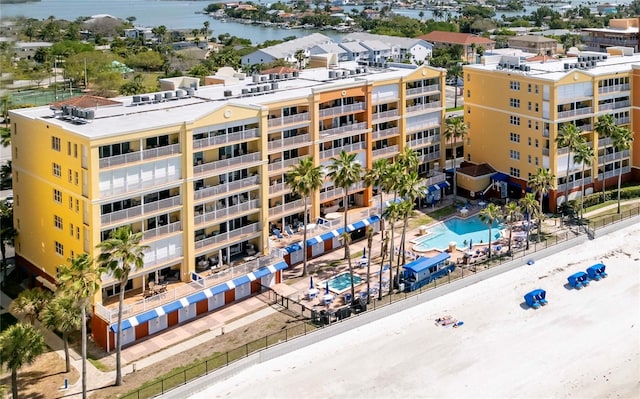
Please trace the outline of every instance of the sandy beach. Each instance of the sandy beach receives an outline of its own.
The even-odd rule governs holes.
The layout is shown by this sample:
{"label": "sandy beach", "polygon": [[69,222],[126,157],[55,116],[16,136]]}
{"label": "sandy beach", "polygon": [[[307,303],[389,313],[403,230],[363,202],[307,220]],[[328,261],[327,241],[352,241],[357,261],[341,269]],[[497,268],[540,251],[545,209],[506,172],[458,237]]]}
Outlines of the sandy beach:
{"label": "sandy beach", "polygon": [[[232,398],[344,398],[348,397],[385,398],[640,398],[640,239],[640,224],[613,233],[498,276],[275,359],[252,367],[197,394],[193,398],[227,397]],[[608,277],[580,290],[567,289],[567,276],[600,262],[607,266]],[[523,295],[534,288],[546,289],[549,305],[536,310],[525,307]],[[444,314],[465,322],[460,328],[438,326],[433,321]]]}

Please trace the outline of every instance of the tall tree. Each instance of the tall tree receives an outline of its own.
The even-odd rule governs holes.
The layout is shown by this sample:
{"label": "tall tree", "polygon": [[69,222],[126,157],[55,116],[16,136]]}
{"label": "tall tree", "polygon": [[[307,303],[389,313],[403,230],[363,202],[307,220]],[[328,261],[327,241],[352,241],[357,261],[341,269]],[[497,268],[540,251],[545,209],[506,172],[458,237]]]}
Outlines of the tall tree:
{"label": "tall tree", "polygon": [[[598,133],[598,139],[611,138],[617,128],[613,115],[609,114],[606,114],[599,116],[594,126],[594,130]],[[602,173],[602,182],[603,204],[606,200],[605,194],[606,186],[606,176],[604,168]]]}
{"label": "tall tree", "polygon": [[452,154],[453,183],[454,201],[457,201],[457,181],[455,160],[456,156],[454,145],[458,140],[464,140],[468,133],[468,125],[464,121],[462,117],[450,117],[445,122],[445,126],[444,137],[446,142],[450,143]]}
{"label": "tall tree", "polygon": [[592,166],[594,157],[594,152],[593,150],[583,138],[575,149],[573,158],[574,162],[578,164],[582,164],[581,194],[580,201],[580,218],[582,219],[583,215],[584,205],[585,187],[585,172],[587,168]]}
{"label": "tall tree", "polygon": [[528,193],[518,201],[522,210],[525,213],[527,222],[526,239],[526,250],[529,249],[531,217],[533,215],[537,215],[540,209],[540,206],[538,202],[533,193]]}
{"label": "tall tree", "polygon": [[307,253],[306,246],[308,229],[306,227],[308,223],[308,202],[311,195],[316,191],[322,187],[323,181],[323,170],[322,166],[314,166],[313,157],[307,157],[299,160],[299,163],[290,170],[286,176],[286,184],[291,190],[295,194],[299,196],[303,199],[304,207],[304,220],[303,222],[305,227],[303,232],[303,267],[302,276],[307,276]]}
{"label": "tall tree", "polygon": [[491,250],[492,230],[493,224],[501,221],[503,216],[501,208],[495,204],[489,203],[485,208],[480,211],[479,216],[480,220],[488,226],[489,239],[488,242],[488,257],[491,258]]}
{"label": "tall tree", "polygon": [[82,393],[83,399],[86,399],[87,385],[86,361],[87,357],[87,319],[86,310],[91,300],[95,293],[100,287],[102,270],[97,268],[88,254],[81,254],[77,256],[70,258],[68,265],[64,264],[59,266],[57,278],[63,294],[75,298],[81,313],[82,355]]}
{"label": "tall tree", "polygon": [[[539,214],[542,215],[543,209],[543,200],[544,196],[548,194],[550,190],[554,188],[556,180],[556,176],[551,173],[549,169],[543,168],[538,168],[535,174],[530,177],[528,183],[531,188],[538,194],[539,198]],[[542,220],[539,217],[538,224],[538,233],[537,240],[540,241],[541,228],[542,224]]]}
{"label": "tall tree", "polygon": [[[391,295],[393,291],[393,266],[395,250],[394,239],[395,241],[395,223],[402,218],[402,210],[399,203],[394,201],[386,208],[384,216],[388,223],[390,232],[390,238],[389,242],[390,244],[388,248],[389,254],[390,263],[389,268],[389,295]],[[382,289],[382,284],[379,288]]]}
{"label": "tall tree", "polygon": [[401,177],[400,195],[408,205],[402,208],[403,224],[400,247],[402,258],[402,264],[406,264],[406,233],[408,229],[408,224],[409,218],[413,213],[414,206],[417,199],[422,198],[426,195],[427,187],[424,179],[420,178],[416,170],[408,171]]}
{"label": "tall tree", "polygon": [[[455,90],[454,95],[454,108],[457,108],[457,103],[459,88],[458,83],[459,79],[463,77],[463,68],[461,63],[457,62],[448,68],[447,73],[447,77],[451,79],[451,78],[455,80],[454,87]],[[456,60],[460,58],[462,51],[460,48],[460,55],[457,55]]]}
{"label": "tall tree", "polygon": [[[2,270],[4,278],[6,278],[7,263],[6,250],[6,245],[14,246],[15,239],[18,233],[13,224],[13,205],[5,199],[6,200],[0,201],[0,250],[2,265]],[[7,165],[3,165],[0,169],[0,176],[2,175],[3,167]],[[10,166],[11,161],[7,162]]]}
{"label": "tall tree", "polygon": [[366,274],[367,278],[367,285],[366,290],[367,294],[366,299],[367,297],[367,304],[371,303],[370,302],[370,272],[371,262],[373,257],[372,250],[374,230],[371,226],[367,226],[366,230],[367,244],[368,253],[367,260],[367,270]]}
{"label": "tall tree", "polygon": [[122,384],[121,356],[122,339],[122,317],[124,302],[125,287],[129,279],[129,273],[143,267],[144,263],[144,253],[149,247],[141,244],[142,237],[142,233],[133,233],[130,226],[124,226],[112,231],[108,239],[100,243],[97,247],[101,252],[98,258],[98,262],[100,267],[113,273],[114,278],[118,281],[120,286],[117,324],[116,363],[116,374],[115,385],[118,386]]}
{"label": "tall tree", "polygon": [[65,359],[65,369],[67,373],[71,371],[69,348],[69,337],[70,333],[80,330],[83,321],[81,309],[76,298],[69,295],[59,294],[52,299],[43,310],[41,316],[42,322],[46,329],[55,330],[61,332],[64,345]]}
{"label": "tall tree", "polygon": [[[343,150],[339,154],[337,158],[331,158],[331,163],[328,168],[329,170],[328,177],[331,178],[335,186],[342,188],[344,191],[343,208],[344,206],[344,232],[347,233],[348,219],[349,193],[349,188],[354,184],[362,179],[363,173],[363,168],[361,164],[356,161],[357,153],[349,154]],[[345,245],[345,260],[348,256],[348,249]]]}
{"label": "tall tree", "polygon": [[[381,216],[383,212],[383,194],[385,191],[385,187],[384,183],[389,172],[389,165],[387,160],[383,158],[373,161],[371,169],[367,170],[364,177],[365,184],[369,187],[377,187],[377,193],[379,197],[379,215]],[[382,223],[383,219],[380,217],[380,226],[381,240],[384,240],[383,231],[384,227]]]}
{"label": "tall tree", "polygon": [[16,299],[11,302],[10,309],[11,312],[22,316],[33,326],[36,320],[39,320],[41,313],[51,299],[52,297],[52,293],[37,286],[36,288],[28,289],[21,292]]}
{"label": "tall tree", "polygon": [[618,127],[611,136],[614,149],[619,153],[618,178],[617,187],[617,213],[620,214],[621,210],[621,193],[620,195],[621,187],[621,179],[623,167],[622,164],[624,155],[624,151],[629,151],[633,140],[633,134],[628,128],[624,127]]}
{"label": "tall tree", "polygon": [[18,370],[24,366],[32,363],[43,351],[45,347],[44,337],[40,331],[31,325],[23,323],[17,323],[4,330],[0,335],[0,364],[5,365],[11,370],[12,397],[18,399]]}
{"label": "tall tree", "polygon": [[[521,212],[520,207],[516,201],[511,201],[505,205],[503,214],[509,225],[508,250],[509,254],[511,254],[513,226],[520,216]],[[527,223],[527,230],[529,229],[529,225]],[[527,235],[527,241],[528,239],[528,233]]]}
{"label": "tall tree", "polygon": [[567,165],[565,179],[564,201],[565,207],[568,202],[569,178],[571,158],[571,154],[575,151],[580,142],[581,138],[580,134],[581,130],[572,123],[564,123],[561,127],[555,140],[559,147],[566,147],[568,152],[567,157]]}
{"label": "tall tree", "polygon": [[340,236],[340,239],[345,247],[346,251],[346,257],[347,261],[350,280],[350,288],[351,298],[352,304],[355,299],[355,285],[353,273],[352,259],[350,254],[351,234],[346,231],[346,228]]}

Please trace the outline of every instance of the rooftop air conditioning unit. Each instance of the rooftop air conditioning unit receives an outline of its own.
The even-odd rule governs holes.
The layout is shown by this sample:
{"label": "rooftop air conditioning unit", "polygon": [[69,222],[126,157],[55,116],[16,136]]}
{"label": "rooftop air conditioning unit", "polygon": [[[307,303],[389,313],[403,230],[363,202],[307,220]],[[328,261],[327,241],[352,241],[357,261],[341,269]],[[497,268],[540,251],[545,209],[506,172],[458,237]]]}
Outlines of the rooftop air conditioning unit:
{"label": "rooftop air conditioning unit", "polygon": [[174,97],[174,93],[172,92],[165,92],[165,98],[168,99],[172,99]]}
{"label": "rooftop air conditioning unit", "polygon": [[195,95],[195,90],[194,88],[191,88],[187,89],[187,96],[189,96],[190,97]]}
{"label": "rooftop air conditioning unit", "polygon": [[252,77],[253,84],[254,83],[259,83],[260,79],[260,76],[256,74],[255,73]]}
{"label": "rooftop air conditioning unit", "polygon": [[154,100],[155,102],[159,102],[162,101],[163,97],[162,93],[155,93],[154,96]]}
{"label": "rooftop air conditioning unit", "polygon": [[242,95],[246,95],[249,94],[249,89],[245,88],[244,87],[241,91]]}
{"label": "rooftop air conditioning unit", "polygon": [[91,109],[87,110],[86,111],[86,118],[90,120],[93,120],[95,117],[95,111]]}
{"label": "rooftop air conditioning unit", "polygon": [[268,92],[271,88],[271,86],[269,85],[264,85],[263,87],[263,91],[266,92]]}
{"label": "rooftop air conditioning unit", "polygon": [[271,83],[271,90],[277,90],[279,86],[280,85],[276,82],[272,82],[274,83]]}
{"label": "rooftop air conditioning unit", "polygon": [[232,91],[230,90],[225,90],[224,93],[224,97],[231,97],[232,95]]}

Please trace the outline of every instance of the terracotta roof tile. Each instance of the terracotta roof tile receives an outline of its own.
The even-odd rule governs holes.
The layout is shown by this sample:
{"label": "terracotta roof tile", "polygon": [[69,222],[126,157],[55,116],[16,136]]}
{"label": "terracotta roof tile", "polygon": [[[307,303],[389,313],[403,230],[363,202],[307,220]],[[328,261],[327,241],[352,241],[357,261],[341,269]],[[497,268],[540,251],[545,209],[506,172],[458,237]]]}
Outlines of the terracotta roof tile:
{"label": "terracotta roof tile", "polygon": [[103,97],[88,95],[84,95],[82,96],[76,97],[68,99],[53,103],[50,106],[51,108],[60,109],[65,105],[81,108],[93,108],[103,106],[123,105],[122,103],[117,101],[111,100]]}
{"label": "terracotta roof tile", "polygon": [[483,37],[470,34],[466,33],[452,32],[440,31],[434,31],[424,35],[420,36],[417,38],[430,42],[435,42],[452,44],[469,45],[473,43],[478,44],[494,44],[494,41]]}
{"label": "terracotta roof tile", "polygon": [[279,66],[281,67],[276,67],[261,71],[262,74],[281,74],[290,73],[298,71],[298,69],[289,67]]}
{"label": "terracotta roof tile", "polygon": [[492,166],[487,163],[477,164],[467,164],[462,166],[458,169],[458,173],[461,173],[469,176],[476,177],[483,176],[497,172]]}

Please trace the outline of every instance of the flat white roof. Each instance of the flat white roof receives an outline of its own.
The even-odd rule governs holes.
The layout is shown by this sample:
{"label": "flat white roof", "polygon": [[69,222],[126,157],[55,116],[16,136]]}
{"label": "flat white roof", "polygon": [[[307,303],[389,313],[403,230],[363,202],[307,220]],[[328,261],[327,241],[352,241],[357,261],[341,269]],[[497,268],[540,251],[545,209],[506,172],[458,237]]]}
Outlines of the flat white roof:
{"label": "flat white roof", "polygon": [[[45,123],[58,126],[67,131],[93,139],[108,137],[166,127],[195,121],[226,105],[262,108],[266,104],[292,99],[309,97],[314,91],[333,88],[348,87],[363,82],[372,82],[393,79],[408,75],[418,68],[375,68],[359,66],[356,62],[346,62],[334,69],[318,68],[302,70],[297,78],[282,79],[269,81],[267,75],[260,75],[266,79],[255,83],[252,76],[230,84],[202,86],[189,97],[185,89],[180,92],[184,96],[178,99],[174,90],[171,100],[165,97],[163,92],[116,98],[112,99],[123,104],[84,109],[94,111],[95,117],[90,120],[82,119],[77,123],[54,116],[54,111],[47,106],[12,110],[11,113],[33,119],[40,119]],[[253,93],[243,93],[243,89],[250,91],[258,88],[262,91]],[[161,101],[154,102],[156,93],[161,95]],[[134,98],[142,99],[138,106],[134,104]],[[332,76],[339,73],[340,77]],[[144,101],[143,96],[149,99]]]}

